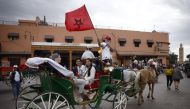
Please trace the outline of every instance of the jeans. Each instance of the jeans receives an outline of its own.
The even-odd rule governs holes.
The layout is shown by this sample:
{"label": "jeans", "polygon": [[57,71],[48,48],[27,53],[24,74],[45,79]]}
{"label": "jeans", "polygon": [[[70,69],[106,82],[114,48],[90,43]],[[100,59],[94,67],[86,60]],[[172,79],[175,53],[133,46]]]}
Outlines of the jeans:
{"label": "jeans", "polygon": [[11,83],[12,87],[12,91],[15,98],[18,97],[18,96],[20,92],[21,82],[19,81],[20,82],[13,81],[15,82]]}
{"label": "jeans", "polygon": [[173,79],[172,81],[172,76],[170,75],[166,75],[167,83],[167,87],[171,86]]}

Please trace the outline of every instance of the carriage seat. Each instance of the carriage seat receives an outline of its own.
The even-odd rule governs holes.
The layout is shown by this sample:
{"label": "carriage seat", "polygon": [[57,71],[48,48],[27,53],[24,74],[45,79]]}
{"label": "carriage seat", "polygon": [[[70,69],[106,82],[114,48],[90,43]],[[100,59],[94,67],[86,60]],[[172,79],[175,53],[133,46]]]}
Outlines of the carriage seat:
{"label": "carriage seat", "polygon": [[87,90],[94,90],[98,89],[98,88],[100,84],[100,78],[102,74],[103,76],[103,72],[102,72],[99,71],[95,73],[95,78],[93,83],[85,85],[84,89],[85,88]]}

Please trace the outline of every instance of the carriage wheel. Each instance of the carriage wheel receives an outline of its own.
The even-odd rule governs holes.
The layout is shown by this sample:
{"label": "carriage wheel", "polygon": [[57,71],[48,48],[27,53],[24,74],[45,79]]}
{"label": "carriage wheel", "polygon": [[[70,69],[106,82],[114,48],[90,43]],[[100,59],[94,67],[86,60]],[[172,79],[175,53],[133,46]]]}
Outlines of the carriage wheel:
{"label": "carriage wheel", "polygon": [[4,81],[7,86],[11,86],[11,81],[10,83],[9,77],[6,77],[4,80]]}
{"label": "carriage wheel", "polygon": [[125,93],[126,92],[121,91],[117,93],[114,100],[113,105],[113,109],[125,109],[127,105],[127,97]]}
{"label": "carriage wheel", "polygon": [[36,85],[32,85],[27,87],[22,90],[21,91],[17,99],[16,100],[16,109],[25,109],[29,102],[40,93],[39,90],[40,85],[38,84],[34,84]]}
{"label": "carriage wheel", "polygon": [[38,96],[33,99],[28,105],[26,109],[71,109],[71,108],[67,99],[62,95],[58,93],[52,92],[47,92],[49,93],[45,93]]}
{"label": "carriage wheel", "polygon": [[37,82],[38,76],[33,74],[29,74],[25,75],[23,79],[22,86],[20,87],[24,88],[31,85],[35,84],[39,84]]}

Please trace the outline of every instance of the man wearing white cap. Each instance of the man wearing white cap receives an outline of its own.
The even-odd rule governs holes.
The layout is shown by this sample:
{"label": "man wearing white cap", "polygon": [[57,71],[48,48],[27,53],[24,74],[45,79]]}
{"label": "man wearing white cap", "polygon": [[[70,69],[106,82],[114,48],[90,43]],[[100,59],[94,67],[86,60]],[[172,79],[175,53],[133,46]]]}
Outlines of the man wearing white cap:
{"label": "man wearing white cap", "polygon": [[18,96],[20,91],[21,82],[22,80],[22,76],[20,72],[19,73],[18,65],[14,65],[13,68],[13,72],[10,73],[10,77],[12,88],[14,98],[15,100]]}

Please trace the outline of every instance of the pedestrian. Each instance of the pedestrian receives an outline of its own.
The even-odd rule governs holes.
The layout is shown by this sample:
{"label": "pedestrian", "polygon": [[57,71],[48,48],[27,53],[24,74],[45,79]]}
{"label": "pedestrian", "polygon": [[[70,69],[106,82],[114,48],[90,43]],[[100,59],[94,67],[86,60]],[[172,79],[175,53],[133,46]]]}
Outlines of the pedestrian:
{"label": "pedestrian", "polygon": [[174,82],[175,90],[179,90],[179,84],[181,79],[183,79],[183,78],[180,68],[177,66],[173,66],[175,67],[173,73],[172,77]]}
{"label": "pedestrian", "polygon": [[167,68],[165,68],[164,72],[165,72],[167,83],[167,87],[169,91],[171,88],[172,83],[173,79],[172,80],[173,69],[170,64],[169,66],[168,64]]}
{"label": "pedestrian", "polygon": [[13,94],[14,98],[14,99],[18,99],[17,98],[20,92],[20,90],[22,79],[22,75],[20,71],[19,70],[18,65],[14,65],[13,68],[13,72],[11,72],[9,77],[10,77],[12,89]]}

